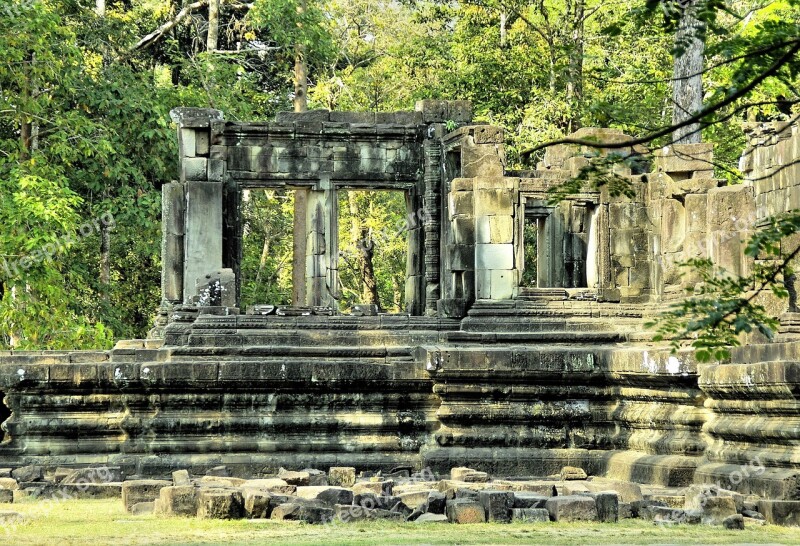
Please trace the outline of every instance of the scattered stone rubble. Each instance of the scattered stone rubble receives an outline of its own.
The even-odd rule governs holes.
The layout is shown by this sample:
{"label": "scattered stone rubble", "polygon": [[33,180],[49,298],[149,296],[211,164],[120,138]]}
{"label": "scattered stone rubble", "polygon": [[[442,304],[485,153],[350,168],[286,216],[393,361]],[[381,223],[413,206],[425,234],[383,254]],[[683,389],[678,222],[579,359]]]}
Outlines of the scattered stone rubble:
{"label": "scattered stone rubble", "polygon": [[[442,478],[427,470],[417,474],[404,470],[387,473],[358,472],[352,467],[331,467],[327,473],[316,469],[294,471],[281,468],[275,476],[251,479],[230,476],[227,467],[215,467],[201,476],[191,476],[187,470],[174,471],[170,479],[143,479],[137,476],[123,476],[119,467],[96,467],[73,470],[60,467],[51,471],[32,466],[18,469],[0,469],[0,504],[19,502],[23,498],[61,499],[96,498],[120,498],[127,512],[134,515],[154,514],[164,517],[195,517],[203,519],[273,519],[320,524],[381,519],[419,523],[471,523],[616,522],[622,519],[640,518],[659,525],[706,524],[733,530],[767,523],[800,527],[800,500],[768,500],[707,485],[692,485],[683,489],[643,486],[635,483],[588,476],[582,468],[564,467],[558,475],[538,478],[530,477],[492,478],[482,471],[464,467],[452,468],[449,478]],[[12,521],[23,519],[19,513],[0,510],[0,519]]]}

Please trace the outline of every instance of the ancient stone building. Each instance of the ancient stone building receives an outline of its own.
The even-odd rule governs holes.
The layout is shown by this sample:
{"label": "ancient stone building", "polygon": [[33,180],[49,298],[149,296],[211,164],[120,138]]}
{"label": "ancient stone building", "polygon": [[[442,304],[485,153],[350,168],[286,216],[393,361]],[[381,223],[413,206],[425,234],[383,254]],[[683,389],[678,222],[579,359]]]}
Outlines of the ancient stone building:
{"label": "ancient stone building", "polygon": [[[665,485],[720,481],[724,487],[776,498],[796,498],[800,492],[800,380],[798,315],[776,307],[784,325],[775,342],[752,340],[727,361],[701,366],[686,352],[671,355],[642,325],[698,279],[680,275],[678,263],[692,256],[708,256],[733,273],[745,273],[754,265],[743,256],[743,240],[771,214],[800,207],[800,128],[772,125],[753,129],[742,166],[748,181],[731,187],[713,178],[713,150],[707,145],[678,145],[660,150],[636,172],[617,170],[633,184],[633,198],[585,189],[552,205],[547,190],[575,176],[598,152],[574,146],[551,147],[536,170],[519,172],[506,169],[501,129],[472,123],[469,103],[423,100],[414,112],[380,114],[327,112],[285,113],[268,123],[227,123],[219,111],[176,109],[180,146],[181,180],[163,186],[163,301],[154,339],[121,342],[111,351],[5,353],[0,356],[0,388],[12,413],[5,423],[0,458],[4,465],[114,463],[144,475],[225,464],[244,473],[262,473],[279,468],[350,466],[370,470],[408,465],[444,470],[463,464],[499,475],[549,475],[570,464],[595,474]],[[337,191],[344,189],[389,189],[405,191],[409,220],[405,314],[359,316],[337,306]],[[287,187],[303,192],[304,209],[296,218],[295,238],[300,233],[298,305],[270,314],[238,308],[242,236],[240,205],[244,189]],[[584,129],[577,135],[624,143],[628,137],[613,130]]]}

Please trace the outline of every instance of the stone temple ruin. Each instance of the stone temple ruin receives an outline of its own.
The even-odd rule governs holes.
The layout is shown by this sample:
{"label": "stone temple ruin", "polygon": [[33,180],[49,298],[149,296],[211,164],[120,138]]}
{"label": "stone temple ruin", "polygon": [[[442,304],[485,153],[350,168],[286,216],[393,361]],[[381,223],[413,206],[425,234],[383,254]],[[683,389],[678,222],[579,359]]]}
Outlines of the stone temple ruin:
{"label": "stone temple ruin", "polygon": [[[640,172],[620,171],[632,183],[636,197],[612,197],[607,190],[579,192],[552,206],[547,190],[577,174],[596,151],[566,144],[549,149],[535,171],[507,170],[501,129],[471,122],[471,105],[465,102],[421,101],[415,111],[394,113],[285,112],[269,123],[228,122],[219,111],[182,108],[173,112],[180,140],[180,180],[163,186],[163,300],[153,339],[120,342],[112,351],[6,352],[0,355],[0,390],[11,413],[3,425],[0,459],[4,466],[78,467],[109,463],[139,476],[162,476],[177,468],[199,473],[220,464],[244,475],[262,475],[286,468],[345,466],[378,471],[406,466],[444,471],[463,465],[498,476],[553,475],[565,466],[581,467],[592,475],[671,487],[710,483],[769,499],[800,500],[800,314],[771,302],[783,326],[774,342],[752,339],[726,362],[699,365],[688,351],[673,355],[642,326],[698,279],[680,275],[679,261],[705,255],[734,273],[746,273],[754,264],[743,255],[744,240],[770,215],[800,207],[800,127],[771,124],[752,128],[742,164],[747,182],[729,187],[714,178],[710,145],[676,145],[655,151],[653,163]],[[405,191],[409,219],[405,314],[355,315],[337,306],[337,192],[343,188]],[[270,314],[238,308],[242,242],[241,193],[248,188],[302,189],[306,212],[296,215],[295,306]],[[582,129],[576,136],[624,143],[625,135],[612,130]],[[535,281],[522,285],[524,268],[535,260]],[[536,245],[524,244],[525,233],[536,232]]]}

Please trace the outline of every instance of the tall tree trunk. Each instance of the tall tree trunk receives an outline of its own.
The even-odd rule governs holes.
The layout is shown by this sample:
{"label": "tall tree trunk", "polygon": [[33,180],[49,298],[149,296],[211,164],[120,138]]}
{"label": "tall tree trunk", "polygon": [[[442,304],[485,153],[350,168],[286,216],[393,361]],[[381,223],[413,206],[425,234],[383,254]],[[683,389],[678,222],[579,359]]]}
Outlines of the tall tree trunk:
{"label": "tall tree trunk", "polygon": [[105,16],[106,8],[106,0],[96,0],[96,6],[95,10],[96,14],[100,17],[104,17]]}
{"label": "tall tree trunk", "polygon": [[507,14],[504,10],[500,15],[500,47],[505,47],[507,40]]}
{"label": "tall tree trunk", "polygon": [[374,257],[374,242],[371,237],[371,232],[361,221],[361,215],[357,200],[358,194],[351,190],[348,194],[348,203],[352,223],[350,229],[351,243],[358,253],[358,269],[361,283],[362,303],[374,304],[380,307],[380,303],[373,261]]}
{"label": "tall tree trunk", "polygon": [[307,98],[308,82],[307,84],[308,73],[305,47],[298,43],[295,47],[294,85],[294,98],[293,103],[295,112],[302,112],[307,110]]}
{"label": "tall tree trunk", "polygon": [[212,52],[218,49],[219,17],[220,0],[209,0],[208,11],[208,22],[207,45],[206,49],[208,52]]}
{"label": "tall tree trunk", "polygon": [[[702,87],[702,72],[704,64],[705,38],[705,24],[696,18],[698,0],[692,0],[682,9],[677,31],[675,37],[675,47],[673,77],[673,110],[672,123],[676,124],[684,122],[702,109],[703,92]],[[675,130],[673,134],[673,142],[678,143],[696,143],[701,142],[701,128],[700,123],[693,123]]]}
{"label": "tall tree trunk", "polygon": [[570,116],[567,122],[569,132],[573,132],[580,128],[580,118],[579,111],[583,96],[583,69],[584,47],[584,30],[585,0],[575,0],[568,15],[570,20],[572,42],[569,54],[568,67],[568,75],[566,89],[566,97],[570,112]]}

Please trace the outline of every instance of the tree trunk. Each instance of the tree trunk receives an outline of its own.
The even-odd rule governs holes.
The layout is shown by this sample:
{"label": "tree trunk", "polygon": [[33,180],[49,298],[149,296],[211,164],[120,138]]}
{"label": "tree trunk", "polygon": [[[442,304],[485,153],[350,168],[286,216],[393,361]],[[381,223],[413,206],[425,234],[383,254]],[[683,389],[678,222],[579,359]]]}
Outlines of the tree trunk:
{"label": "tree trunk", "polygon": [[[693,0],[683,8],[675,38],[675,45],[673,79],[673,109],[672,124],[678,124],[684,122],[702,109],[703,90],[702,85],[702,72],[704,64],[705,36],[705,24],[696,18],[697,0]],[[693,123],[673,131],[673,143],[696,143],[701,142],[701,128],[700,123]]]}
{"label": "tree trunk", "polygon": [[361,236],[358,242],[359,258],[359,265],[361,276],[363,280],[363,298],[365,303],[377,305],[380,310],[380,303],[373,261],[374,255],[374,241],[372,240],[370,230],[362,227]]}
{"label": "tree trunk", "polygon": [[106,0],[96,0],[96,6],[95,11],[97,16],[101,17],[105,17],[106,7]]}
{"label": "tree trunk", "polygon": [[307,110],[307,92],[308,86],[307,82],[308,74],[305,51],[305,47],[299,44],[295,45],[294,89],[294,98],[293,103],[295,112],[302,112]]}
{"label": "tree trunk", "polygon": [[572,12],[568,14],[570,20],[572,45],[569,52],[567,85],[566,90],[566,97],[570,112],[570,116],[567,122],[567,133],[575,132],[580,126],[580,120],[579,109],[582,101],[583,89],[584,28],[585,0],[576,0],[572,7]]}
{"label": "tree trunk", "polygon": [[507,40],[507,14],[504,10],[500,15],[500,47],[505,47]]}
{"label": "tree trunk", "polygon": [[219,17],[220,0],[209,0],[208,15],[207,51],[208,52],[212,52],[218,49]]}
{"label": "tree trunk", "polygon": [[110,267],[111,227],[106,224],[101,222],[100,226],[100,280],[102,293],[104,299],[108,300],[108,289],[110,285]]}

